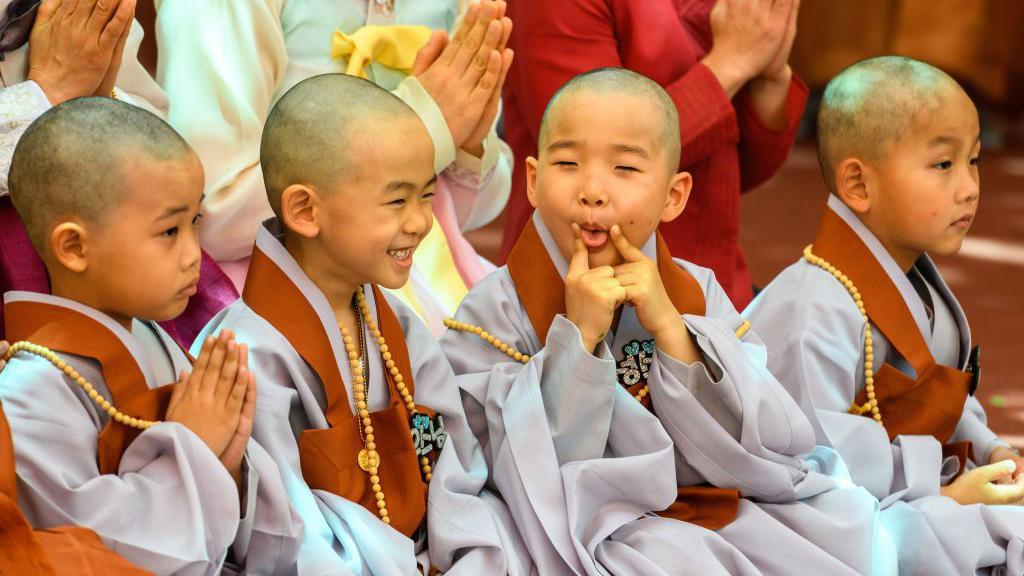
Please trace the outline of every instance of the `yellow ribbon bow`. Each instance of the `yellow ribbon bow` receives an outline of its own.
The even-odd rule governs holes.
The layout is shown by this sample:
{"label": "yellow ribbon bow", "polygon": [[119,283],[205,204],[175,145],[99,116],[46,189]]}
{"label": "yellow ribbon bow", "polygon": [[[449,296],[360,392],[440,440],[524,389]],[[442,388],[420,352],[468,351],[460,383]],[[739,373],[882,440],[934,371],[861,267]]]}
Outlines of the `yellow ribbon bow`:
{"label": "yellow ribbon bow", "polygon": [[335,31],[332,38],[331,57],[335,59],[349,58],[346,74],[367,78],[365,67],[371,62],[410,74],[417,54],[428,41],[431,35],[431,29],[425,26],[411,25],[393,25],[387,26],[367,25],[348,35],[339,30]]}

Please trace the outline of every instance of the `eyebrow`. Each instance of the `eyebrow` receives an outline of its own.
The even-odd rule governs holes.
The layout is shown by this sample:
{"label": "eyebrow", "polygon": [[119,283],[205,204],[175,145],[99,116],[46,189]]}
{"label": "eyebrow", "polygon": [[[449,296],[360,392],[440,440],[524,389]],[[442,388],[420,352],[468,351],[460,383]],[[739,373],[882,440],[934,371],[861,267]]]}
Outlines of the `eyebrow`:
{"label": "eyebrow", "polygon": [[[942,146],[956,146],[960,141],[960,139],[956,137],[947,135],[939,135],[929,141],[928,146],[930,148],[934,148]],[[980,142],[980,133],[977,134],[973,143],[972,142],[972,147]]]}
{"label": "eyebrow", "polygon": [[637,155],[645,159],[649,159],[650,155],[647,150],[639,146],[623,144],[617,144],[612,147],[617,152],[629,153]]}
{"label": "eyebrow", "polygon": [[[162,213],[155,221],[160,221],[190,210],[190,207],[186,205],[177,205],[169,208]],[[205,193],[201,195],[199,202],[200,206],[205,198]]]}
{"label": "eyebrow", "polygon": [[[411,190],[415,190],[418,188],[416,183],[409,181],[393,181],[385,185],[384,192],[388,193]],[[427,188],[436,183],[438,177],[435,173],[421,188]]]}
{"label": "eyebrow", "polygon": [[579,142],[572,140],[563,140],[565,139],[553,142],[546,147],[546,151],[551,152],[564,149],[573,149],[579,147]]}

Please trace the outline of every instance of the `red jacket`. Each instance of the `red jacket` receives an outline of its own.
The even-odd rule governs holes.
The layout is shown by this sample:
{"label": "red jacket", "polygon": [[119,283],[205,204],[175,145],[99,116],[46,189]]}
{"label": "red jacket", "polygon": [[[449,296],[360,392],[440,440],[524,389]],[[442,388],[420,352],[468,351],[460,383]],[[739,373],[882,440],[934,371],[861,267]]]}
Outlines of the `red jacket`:
{"label": "red jacket", "polygon": [[673,254],[712,269],[736,306],[741,309],[751,300],[751,281],[739,244],[739,195],[769,180],[788,156],[808,93],[804,83],[794,76],[787,101],[787,128],[779,132],[766,127],[758,118],[746,89],[741,90],[731,102],[710,70],[698,62],[713,44],[708,17],[713,1],[703,0],[514,0],[507,6],[515,25],[510,42],[516,54],[504,91],[504,122],[506,138],[515,154],[512,195],[509,201],[501,258],[505,258],[532,212],[525,194],[525,157],[535,155],[540,122],[546,104],[557,89],[575,75],[599,67],[623,67],[642,73],[665,87],[679,110],[682,139],[681,169],[693,174],[694,188],[684,214],[674,221],[660,226]]}

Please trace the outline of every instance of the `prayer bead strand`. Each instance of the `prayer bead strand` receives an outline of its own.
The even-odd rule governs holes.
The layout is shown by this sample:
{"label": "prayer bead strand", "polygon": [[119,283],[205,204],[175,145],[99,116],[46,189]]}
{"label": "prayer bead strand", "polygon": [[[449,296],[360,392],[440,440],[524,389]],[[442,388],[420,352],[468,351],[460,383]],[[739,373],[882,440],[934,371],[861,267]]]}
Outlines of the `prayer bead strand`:
{"label": "prayer bead strand", "polygon": [[5,360],[9,360],[16,354],[22,351],[37,355],[48,361],[64,373],[79,386],[100,409],[108,414],[110,418],[123,425],[142,430],[145,430],[160,422],[141,419],[129,416],[119,411],[108,401],[102,397],[94,387],[69,364],[48,348],[25,341],[20,341],[12,345],[5,356]]}
{"label": "prayer bead strand", "polygon": [[803,252],[803,257],[807,262],[832,274],[846,289],[853,299],[865,323],[864,339],[864,349],[865,353],[864,368],[865,391],[868,399],[862,406],[853,401],[848,411],[855,414],[860,415],[870,412],[873,419],[884,426],[877,400],[874,384],[872,328],[861,296],[858,290],[851,280],[840,270],[824,259],[814,254],[812,250],[813,245],[808,245]]}
{"label": "prayer bead strand", "polygon": [[[446,317],[443,322],[447,328],[468,333],[475,334],[499,350],[515,360],[524,364],[529,361],[530,357],[529,355],[521,353],[487,332],[482,327],[457,321],[450,317]],[[741,338],[750,330],[750,322],[745,320],[741,326],[735,331],[737,338]],[[650,392],[649,385],[645,384],[633,397],[638,401],[642,401]]]}

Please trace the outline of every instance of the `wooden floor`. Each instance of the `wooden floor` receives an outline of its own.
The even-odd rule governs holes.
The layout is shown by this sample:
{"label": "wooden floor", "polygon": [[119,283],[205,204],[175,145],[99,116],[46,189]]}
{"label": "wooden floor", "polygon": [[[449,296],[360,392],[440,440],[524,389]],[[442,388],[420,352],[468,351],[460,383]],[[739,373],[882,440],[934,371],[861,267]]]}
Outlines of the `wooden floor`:
{"label": "wooden floor", "polygon": [[[1024,332],[1024,276],[1024,154],[1008,155],[986,154],[983,158],[981,208],[961,253],[956,256],[937,259],[942,272],[966,310],[975,342],[982,347],[982,378],[978,395],[987,412],[993,429],[1015,445],[1024,446]],[[811,242],[824,206],[826,196],[812,146],[798,146],[778,175],[761,188],[745,196],[742,202],[741,241],[756,284],[763,285],[799,256],[804,246]],[[468,237],[483,255],[492,259],[497,252],[502,224],[500,220]]]}

